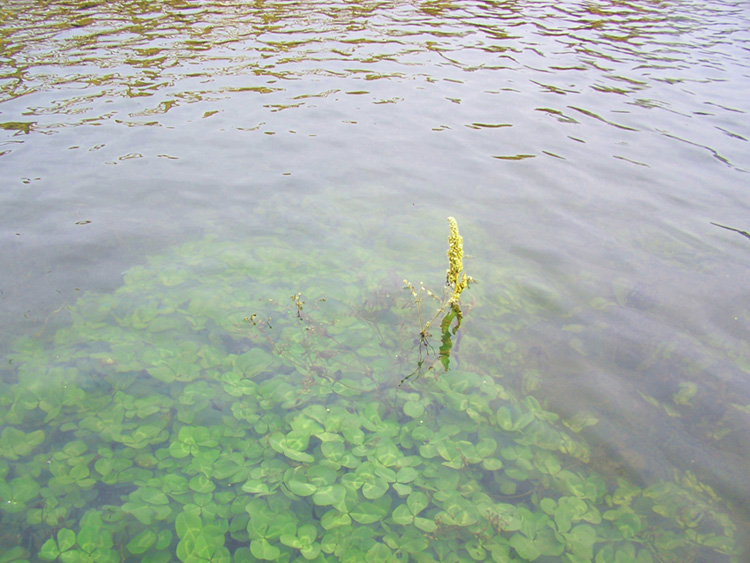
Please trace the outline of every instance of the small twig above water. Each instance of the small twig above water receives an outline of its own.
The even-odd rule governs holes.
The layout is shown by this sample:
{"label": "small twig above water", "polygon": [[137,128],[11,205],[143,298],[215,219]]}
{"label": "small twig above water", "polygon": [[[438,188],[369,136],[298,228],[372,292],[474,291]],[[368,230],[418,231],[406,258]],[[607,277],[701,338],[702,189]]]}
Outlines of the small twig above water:
{"label": "small twig above water", "polygon": [[721,228],[735,232],[749,239],[750,239],[750,232],[741,230],[731,227],[723,225],[713,222],[711,222],[711,224]]}

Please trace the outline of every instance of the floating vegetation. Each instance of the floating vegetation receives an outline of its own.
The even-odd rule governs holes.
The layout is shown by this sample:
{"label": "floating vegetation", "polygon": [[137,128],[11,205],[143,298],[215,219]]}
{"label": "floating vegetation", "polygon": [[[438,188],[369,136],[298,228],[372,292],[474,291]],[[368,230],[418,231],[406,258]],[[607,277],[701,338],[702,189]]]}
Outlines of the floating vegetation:
{"label": "floating vegetation", "polygon": [[493,158],[501,160],[522,160],[537,157],[533,154],[517,154],[515,155],[493,155]]}
{"label": "floating vegetation", "polygon": [[[123,286],[111,295],[84,295],[71,310],[72,321],[49,341],[20,338],[4,365],[0,389],[0,561],[132,562],[329,561],[599,561],[739,561],[733,524],[715,493],[687,471],[644,488],[624,478],[600,474],[589,467],[589,447],[577,431],[596,420],[566,426],[532,396],[517,397],[499,373],[468,357],[448,371],[432,370],[398,385],[412,369],[419,342],[414,336],[415,303],[392,284],[363,250],[357,279],[346,279],[353,265],[337,265],[314,248],[290,247],[271,237],[240,245],[205,239],[126,271]],[[450,270],[451,294],[467,279]],[[686,386],[679,400],[690,401],[692,390]]]}

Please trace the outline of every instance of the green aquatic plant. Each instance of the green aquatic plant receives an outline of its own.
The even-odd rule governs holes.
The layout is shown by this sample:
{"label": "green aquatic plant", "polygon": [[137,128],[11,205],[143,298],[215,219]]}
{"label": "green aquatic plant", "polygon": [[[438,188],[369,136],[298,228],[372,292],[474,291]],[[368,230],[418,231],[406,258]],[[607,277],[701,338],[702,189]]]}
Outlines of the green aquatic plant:
{"label": "green aquatic plant", "polygon": [[470,282],[474,281],[471,277],[467,276],[463,269],[463,239],[459,233],[457,222],[453,217],[448,217],[450,228],[448,243],[449,245],[447,254],[449,261],[449,267],[447,271],[446,283],[453,291],[448,303],[457,310],[460,296],[464,289],[468,287]]}
{"label": "green aquatic plant", "polygon": [[[463,316],[460,304],[461,293],[475,280],[466,274],[463,267],[464,250],[463,245],[463,238],[459,232],[457,221],[452,217],[448,217],[449,231],[447,256],[449,264],[446,274],[446,291],[442,297],[425,288],[422,283],[418,289],[408,280],[404,279],[404,287],[409,290],[416,305],[420,328],[419,335],[419,356],[417,370],[407,377],[423,373],[424,355],[429,353],[432,348],[429,341],[431,335],[429,329],[442,317],[440,324],[441,336],[441,342],[438,359],[445,369],[449,368],[452,338],[460,327]],[[424,322],[422,312],[422,295],[426,295],[438,302],[435,312],[430,320]],[[455,326],[451,325],[455,319]]]}
{"label": "green aquatic plant", "polygon": [[[270,238],[246,246],[210,240],[191,243],[126,272],[123,286],[111,295],[85,294],[71,310],[71,323],[47,341],[20,339],[3,365],[0,402],[0,561],[240,562],[245,561],[544,561],[740,561],[733,523],[716,493],[686,472],[645,487],[618,476],[600,474],[589,467],[590,447],[578,432],[585,424],[566,425],[532,396],[518,397],[495,362],[469,357],[439,377],[422,377],[395,386],[394,379],[407,374],[413,322],[408,300],[385,292],[374,294],[345,279],[340,291],[334,284],[350,267],[333,271],[313,250],[292,248]],[[386,285],[381,266],[363,253],[364,276]],[[299,274],[285,281],[275,274],[280,266]],[[470,350],[482,349],[467,335]]]}
{"label": "green aquatic plant", "polygon": [[112,530],[105,526],[101,513],[95,510],[89,510],[82,517],[79,524],[79,529],[77,533],[69,528],[63,528],[58,531],[55,537],[50,537],[41,547],[38,554],[39,558],[46,561],[55,561],[89,563],[113,563],[120,560],[118,553],[112,549],[114,544]]}

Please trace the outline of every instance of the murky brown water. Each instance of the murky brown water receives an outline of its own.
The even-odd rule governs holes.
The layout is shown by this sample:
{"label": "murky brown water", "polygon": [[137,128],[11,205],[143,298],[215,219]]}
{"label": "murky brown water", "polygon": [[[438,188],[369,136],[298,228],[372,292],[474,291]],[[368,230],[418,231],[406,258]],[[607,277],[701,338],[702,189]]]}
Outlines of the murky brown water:
{"label": "murky brown water", "polygon": [[600,446],[596,462],[647,480],[690,468],[735,505],[741,530],[750,510],[750,479],[747,475],[750,390],[750,257],[748,187],[750,180],[750,10],[744,2],[702,2],[254,2],[5,2],[0,15],[0,307],[3,350],[19,335],[50,333],[67,322],[64,309],[84,291],[109,291],[120,285],[123,270],[176,243],[213,232],[223,239],[244,239],[269,232],[291,241],[317,236],[346,262],[346,246],[403,249],[403,263],[393,265],[394,278],[443,268],[444,216],[457,216],[470,254],[467,264],[481,282],[466,330],[517,351],[523,362],[497,366],[566,417],[585,410],[600,418],[588,436]]}

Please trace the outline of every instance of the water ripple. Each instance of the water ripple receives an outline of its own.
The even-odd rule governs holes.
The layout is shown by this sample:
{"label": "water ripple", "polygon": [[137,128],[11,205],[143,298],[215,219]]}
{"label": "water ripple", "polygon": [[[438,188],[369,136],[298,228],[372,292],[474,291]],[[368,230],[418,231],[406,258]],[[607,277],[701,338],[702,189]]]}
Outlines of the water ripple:
{"label": "water ripple", "polygon": [[[668,129],[657,114],[664,110],[691,117],[691,134],[671,130],[670,135],[703,146],[710,131],[731,130],[723,144],[749,136],[750,131],[732,124],[727,112],[747,110],[741,95],[716,94],[714,83],[736,81],[736,93],[748,85],[748,15],[742,6],[726,2],[675,7],[665,2],[558,3],[427,2],[414,5],[398,2],[318,3],[314,10],[292,3],[235,4],[230,2],[78,3],[51,1],[9,4],[1,33],[3,68],[0,78],[0,102],[6,135],[48,132],[62,126],[100,123],[115,118],[131,124],[133,118],[152,118],[182,105],[249,92],[271,96],[268,111],[307,105],[290,101],[317,94],[289,84],[305,78],[305,86],[319,88],[312,76],[325,79],[323,90],[353,90],[352,81],[384,79],[406,84],[411,81],[462,80],[465,90],[487,90],[498,81],[530,98],[550,93],[571,99],[551,109],[562,114],[574,111],[626,131],[661,131]],[[741,149],[717,150],[725,161],[743,168]],[[368,86],[373,101],[387,99],[399,104],[404,98]],[[107,110],[105,104],[125,98],[134,100],[115,113]],[[628,116],[623,124],[614,113]]]}

